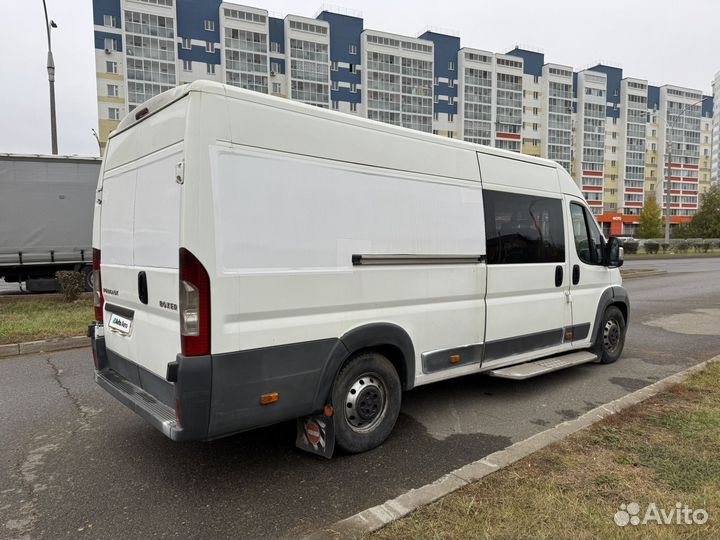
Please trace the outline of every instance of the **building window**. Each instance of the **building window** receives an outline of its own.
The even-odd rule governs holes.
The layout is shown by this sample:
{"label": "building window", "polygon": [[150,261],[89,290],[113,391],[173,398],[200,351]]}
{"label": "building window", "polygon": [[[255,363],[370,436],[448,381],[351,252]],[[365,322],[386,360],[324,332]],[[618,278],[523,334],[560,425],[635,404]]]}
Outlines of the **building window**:
{"label": "building window", "polygon": [[454,105],[455,103],[455,98],[453,96],[449,96],[451,97],[448,97],[448,104],[450,105]]}
{"label": "building window", "polygon": [[338,110],[339,108],[339,102],[336,100],[332,100],[332,109],[334,110]]}
{"label": "building window", "polygon": [[118,85],[111,84],[107,84],[107,95],[111,97],[118,97],[119,93],[119,89]]}
{"label": "building window", "polygon": [[191,39],[189,38],[183,38],[182,41],[182,48],[187,50],[191,49],[192,45],[191,44]]}
{"label": "building window", "polygon": [[277,42],[271,42],[270,45],[270,51],[273,52],[279,52],[279,43]]}
{"label": "building window", "polygon": [[357,103],[351,102],[350,104],[350,108],[351,112],[356,112],[357,110]]}
{"label": "building window", "polygon": [[617,163],[616,164],[616,160],[611,160],[611,167],[616,167]]}
{"label": "building window", "polygon": [[438,130],[434,129],[432,131],[433,136],[434,135],[438,135]]}
{"label": "building window", "polygon": [[216,65],[212,63],[208,63],[206,64],[207,70],[206,69],[207,74],[209,74],[214,75],[216,72]]}
{"label": "building window", "polygon": [[447,134],[448,138],[454,138],[454,132],[452,131],[448,131]]}
{"label": "building window", "polygon": [[111,120],[118,120],[120,119],[120,115],[119,108],[110,107],[109,109],[108,107],[108,118]]}
{"label": "building window", "polygon": [[104,41],[104,46],[105,50],[114,51],[116,50],[116,40],[113,38],[105,38]]}
{"label": "building window", "polygon": [[448,65],[448,70],[450,71],[454,71],[455,69],[455,63],[452,61],[450,61]]}
{"label": "building window", "polygon": [[349,68],[348,68],[350,73],[357,73],[357,68],[356,64],[349,64]]}
{"label": "building window", "polygon": [[350,86],[350,92],[352,93],[356,93],[357,91],[357,84],[355,83],[351,83]]}
{"label": "building window", "polygon": [[438,77],[434,77],[433,79],[433,83],[436,87],[439,83]]}
{"label": "building window", "polygon": [[454,120],[454,114],[452,113],[448,113],[447,116],[448,122],[453,122]]}
{"label": "building window", "polygon": [[188,60],[183,60],[183,70],[187,72],[191,72],[192,70],[192,61]]}
{"label": "building window", "polygon": [[206,46],[205,48],[206,52],[213,53],[215,52],[215,43],[213,42],[208,41],[207,43],[206,41]]}
{"label": "building window", "polygon": [[616,153],[617,149],[617,147],[616,146],[612,146],[611,149],[611,153]]}
{"label": "building window", "polygon": [[331,89],[335,91],[339,90],[338,81],[332,81],[331,84]]}
{"label": "building window", "polygon": [[355,45],[349,45],[349,54],[354,55],[358,54],[357,53],[357,46]]}
{"label": "building window", "polygon": [[275,62],[272,62],[270,67],[271,71],[271,76],[280,72],[280,67],[279,63]]}
{"label": "building window", "polygon": [[537,84],[539,83],[539,76],[535,75],[537,76],[534,76],[534,83]]}
{"label": "building window", "polygon": [[117,72],[117,62],[110,61],[106,61],[106,72],[109,73],[116,74]]}
{"label": "building window", "polygon": [[535,107],[533,109],[533,115],[538,115],[538,109],[539,108]]}
{"label": "building window", "polygon": [[434,112],[433,114],[433,118],[435,121],[439,121],[439,114],[438,112]]}
{"label": "building window", "polygon": [[116,25],[116,17],[112,15],[104,15],[103,19],[104,25],[104,26],[109,27],[115,27]]}
{"label": "building window", "polygon": [[448,83],[448,87],[450,88],[454,88],[454,79],[449,79]]}
{"label": "building window", "polygon": [[534,91],[533,94],[533,99],[537,100],[539,97],[539,93],[536,91]]}
{"label": "building window", "polygon": [[434,94],[433,99],[434,97],[434,103],[439,103],[439,96],[438,94]]}
{"label": "building window", "polygon": [[281,84],[279,83],[273,83],[272,86],[272,91],[274,94],[278,94],[281,93]]}
{"label": "building window", "polygon": [[539,130],[538,129],[538,123],[533,123],[532,128],[535,131]]}
{"label": "building window", "polygon": [[331,70],[334,71],[338,71],[338,62],[336,61],[332,61],[331,64]]}
{"label": "building window", "polygon": [[204,20],[204,29],[207,31],[214,31],[215,29],[215,22],[212,20]]}

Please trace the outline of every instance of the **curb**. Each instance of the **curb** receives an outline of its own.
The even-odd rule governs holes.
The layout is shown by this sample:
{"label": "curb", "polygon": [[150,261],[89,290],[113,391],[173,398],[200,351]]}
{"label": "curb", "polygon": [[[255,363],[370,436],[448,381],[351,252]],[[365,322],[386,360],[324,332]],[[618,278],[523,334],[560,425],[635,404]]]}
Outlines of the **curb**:
{"label": "curb", "polygon": [[621,275],[623,280],[650,277],[667,274],[667,272],[663,270],[649,269],[636,269],[628,271],[630,273],[623,273],[621,270]]}
{"label": "curb", "polygon": [[85,336],[75,336],[66,338],[34,341],[12,344],[0,345],[0,358],[16,356],[35,353],[57,351],[90,346],[90,339]]}
{"label": "curb", "polygon": [[454,470],[432,483],[409,491],[384,503],[360,512],[306,536],[307,540],[350,538],[369,534],[415,510],[505,467],[551,444],[559,441],[605,418],[637,404],[682,381],[690,374],[700,371],[711,363],[720,362],[720,354],[710,359],[594,409],[575,419],[564,422],[476,461]]}

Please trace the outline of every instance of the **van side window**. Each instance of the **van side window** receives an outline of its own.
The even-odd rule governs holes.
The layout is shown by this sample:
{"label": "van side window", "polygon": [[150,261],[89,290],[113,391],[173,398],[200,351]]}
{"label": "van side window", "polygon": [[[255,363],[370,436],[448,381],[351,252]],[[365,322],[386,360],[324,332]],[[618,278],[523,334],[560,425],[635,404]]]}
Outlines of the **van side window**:
{"label": "van side window", "polygon": [[595,265],[602,264],[602,237],[592,215],[582,206],[576,203],[571,203],[570,208],[573,231],[577,254],[581,261],[586,263]]}
{"label": "van side window", "polygon": [[487,247],[487,264],[523,264],[557,262],[563,262],[565,258],[564,227],[563,222],[562,204],[560,199],[488,190],[483,190]]}

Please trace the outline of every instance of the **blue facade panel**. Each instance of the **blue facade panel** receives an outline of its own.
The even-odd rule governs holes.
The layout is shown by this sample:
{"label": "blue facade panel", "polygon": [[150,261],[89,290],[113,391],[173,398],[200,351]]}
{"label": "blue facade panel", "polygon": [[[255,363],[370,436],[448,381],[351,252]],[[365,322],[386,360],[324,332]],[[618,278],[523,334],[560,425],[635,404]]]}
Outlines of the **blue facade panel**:
{"label": "blue facade panel", "polygon": [[[331,62],[352,64],[356,66],[361,63],[360,49],[361,35],[364,25],[362,18],[322,11],[317,17],[318,20],[328,22],[330,26],[330,58]],[[361,73],[357,71],[353,73],[347,68],[338,66],[338,70],[331,70],[330,75],[331,81],[361,84]],[[351,92],[346,88],[341,88],[332,92],[332,100],[354,103],[360,103],[360,92]],[[351,47],[355,52],[351,53]]]}
{"label": "blue facade panel", "polygon": [[542,77],[542,68],[545,63],[544,54],[523,49],[516,47],[516,48],[506,53],[506,54],[519,57],[523,59],[523,72],[526,74],[538,77]]}
{"label": "blue facade panel", "polygon": [[[434,42],[434,77],[439,78],[444,78],[458,80],[458,53],[460,49],[460,38],[458,37],[428,31],[419,36],[419,38]],[[450,88],[447,83],[443,82],[434,86],[434,94],[456,97],[458,94],[457,87]],[[457,104],[449,105],[447,101],[441,101],[433,105],[433,112],[457,114]]]}
{"label": "blue facade panel", "polygon": [[619,108],[620,103],[621,83],[623,76],[622,69],[605,65],[599,64],[589,69],[592,71],[605,73],[607,77],[607,85],[606,89],[607,95],[607,101],[614,104],[619,107],[613,107],[608,106],[607,111],[607,116],[611,118],[619,118],[620,114]]}
{"label": "blue facade panel", "polygon": [[648,109],[653,109],[657,110],[660,106],[660,88],[656,86],[648,85]]}
{"label": "blue facade panel", "polygon": [[93,20],[95,25],[104,26],[104,15],[111,15],[115,17],[115,28],[121,28],[121,9],[120,0],[93,0]]}
{"label": "blue facade panel", "polygon": [[119,52],[123,52],[123,43],[122,36],[118,34],[98,31],[94,31],[95,43],[95,49],[105,49],[104,39],[110,38],[115,40],[115,50]]}
{"label": "blue facade panel", "polygon": [[278,43],[279,48],[278,52],[284,54],[285,36],[284,20],[277,18],[273,17],[269,17],[268,21],[269,25],[269,38],[271,43]]}
{"label": "blue facade panel", "polygon": [[[193,0],[176,0],[177,18],[177,32],[179,37],[220,43],[220,27],[219,14],[220,0],[205,0],[201,1]],[[206,19],[214,22],[214,30],[205,30],[204,23]],[[193,60],[195,58],[184,58]]]}
{"label": "blue facade panel", "polygon": [[340,88],[337,90],[331,90],[331,100],[336,101],[342,101],[346,102],[359,104],[361,101],[361,91],[351,92],[349,88]]}
{"label": "blue facade panel", "polygon": [[713,115],[713,96],[704,95],[702,105],[702,115],[712,117]]}
{"label": "blue facade panel", "polygon": [[214,53],[207,52],[204,47],[198,46],[194,46],[190,49],[184,49],[181,44],[178,44],[178,58],[181,60],[190,60],[188,61],[216,64],[221,64],[220,50],[216,49]]}

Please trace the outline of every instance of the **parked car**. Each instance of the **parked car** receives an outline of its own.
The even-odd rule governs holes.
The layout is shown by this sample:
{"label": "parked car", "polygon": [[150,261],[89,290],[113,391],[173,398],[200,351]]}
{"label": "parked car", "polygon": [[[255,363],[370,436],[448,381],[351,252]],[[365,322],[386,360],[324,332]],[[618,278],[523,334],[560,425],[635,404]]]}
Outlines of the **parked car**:
{"label": "parked car", "polygon": [[398,417],[403,393],[421,385],[479,372],[502,378],[524,379],[586,362],[614,363],[622,354],[630,304],[620,279],[621,251],[618,240],[605,241],[577,185],[562,167],[554,162],[423,133],[212,82],[200,81],[157,95],[126,117],[109,139],[98,189],[93,240],[97,321],[91,328],[97,383],[173,440],[212,439],[290,419],[298,419],[298,446],[329,457],[335,444],[348,452],[361,452],[379,445],[389,436]]}

